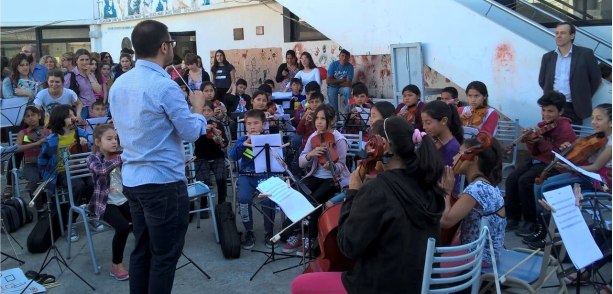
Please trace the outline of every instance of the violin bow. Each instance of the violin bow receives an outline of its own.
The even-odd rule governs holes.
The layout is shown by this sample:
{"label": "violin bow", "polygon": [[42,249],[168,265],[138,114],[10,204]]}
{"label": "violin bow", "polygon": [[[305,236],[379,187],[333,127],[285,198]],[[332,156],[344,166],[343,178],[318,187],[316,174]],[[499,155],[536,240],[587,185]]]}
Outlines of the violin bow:
{"label": "violin bow", "polygon": [[193,94],[193,90],[189,87],[188,83],[186,82],[182,76],[175,67],[176,66],[172,65],[171,66],[175,72],[183,82],[186,86],[186,88],[187,88],[189,92]]}

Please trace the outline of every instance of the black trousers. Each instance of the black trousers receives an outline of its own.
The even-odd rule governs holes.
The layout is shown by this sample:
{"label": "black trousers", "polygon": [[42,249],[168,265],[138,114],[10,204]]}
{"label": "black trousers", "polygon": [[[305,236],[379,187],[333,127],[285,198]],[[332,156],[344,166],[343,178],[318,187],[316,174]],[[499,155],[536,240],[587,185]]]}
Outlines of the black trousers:
{"label": "black trousers", "polygon": [[[79,206],[84,203],[89,203],[94,191],[94,186],[93,181],[91,177],[86,177],[84,178],[71,179],[71,184],[73,195],[73,200],[75,205]],[[58,172],[56,182],[58,186],[67,187],[67,180],[66,171],[59,173]],[[78,213],[73,213],[73,222],[77,219],[79,215]]]}
{"label": "black trousers", "polygon": [[[323,204],[329,200],[337,193],[341,190],[334,185],[333,179],[322,179],[312,176],[310,176],[303,179],[302,181],[312,192],[311,196],[317,201],[314,205]],[[311,214],[309,217],[309,221],[308,232],[309,238],[316,238],[318,231],[318,220],[323,211],[320,209]],[[313,199],[307,196],[307,200],[313,203]]]}
{"label": "black trousers", "polygon": [[[516,170],[511,173],[507,178],[505,184],[506,193],[505,198],[505,206],[507,217],[510,219],[519,220],[523,217],[525,221],[536,222],[536,204],[534,194],[534,190],[535,178],[539,177],[542,171],[546,168],[548,164],[542,163],[532,164],[532,157],[526,163],[518,166]],[[554,169],[550,170],[550,175],[558,174],[557,170]]]}
{"label": "black trousers", "polygon": [[186,233],[189,222],[189,201],[186,184],[182,181],[166,184],[149,184],[133,187],[123,187],[124,195],[128,198],[133,226],[133,233],[135,237],[135,247],[130,257],[130,293],[171,293],[175,275],[175,268],[184,246]]}
{"label": "black trousers", "polygon": [[119,206],[111,204],[107,205],[102,219],[115,229],[115,233],[112,242],[112,260],[113,264],[122,264],[124,251],[130,231],[130,223],[132,219],[128,202],[126,202]]}

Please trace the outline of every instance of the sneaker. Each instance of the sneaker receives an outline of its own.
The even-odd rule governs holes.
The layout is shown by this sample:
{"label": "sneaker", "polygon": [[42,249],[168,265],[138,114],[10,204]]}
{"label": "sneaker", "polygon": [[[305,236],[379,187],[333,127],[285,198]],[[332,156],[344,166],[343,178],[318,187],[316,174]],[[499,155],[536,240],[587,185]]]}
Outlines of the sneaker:
{"label": "sneaker", "polygon": [[210,215],[209,217],[209,211],[201,211],[200,214],[200,219],[209,219]]}
{"label": "sneaker", "polygon": [[537,225],[533,222],[525,221],[522,227],[519,229],[515,231],[515,235],[523,237],[530,236],[535,233]]}
{"label": "sneaker", "polygon": [[266,247],[269,248],[273,248],[273,243],[270,239],[273,237],[272,233],[267,233],[265,234],[265,238],[264,242]]}
{"label": "sneaker", "polygon": [[535,233],[529,236],[524,237],[522,240],[523,243],[526,244],[537,241],[538,240],[545,239],[547,236],[547,230],[540,224],[539,224]]}
{"label": "sneaker", "polygon": [[[577,274],[575,273],[573,273],[564,278],[564,282],[568,284],[570,284],[576,282],[577,278]],[[590,275],[588,271],[583,271],[579,280],[579,282],[589,282],[590,280]]]}
{"label": "sneaker", "polygon": [[248,231],[246,234],[245,239],[241,244],[242,248],[246,250],[248,250],[254,247],[255,243],[255,239],[254,235],[252,231]]}
{"label": "sneaker", "polygon": [[92,231],[98,232],[102,231],[104,229],[104,225],[98,220],[93,219],[95,220],[89,220],[90,227],[94,230]]}
{"label": "sneaker", "polygon": [[507,223],[505,231],[510,231],[515,229],[519,227],[520,223],[519,220],[511,219],[509,219]]}
{"label": "sneaker", "polygon": [[544,239],[536,240],[537,241],[527,243],[527,244],[529,248],[534,250],[539,249],[544,249],[546,244],[546,238],[542,238]]}
{"label": "sneaker", "polygon": [[287,242],[283,248],[282,247],[282,252],[285,253],[292,253],[299,249],[302,245],[302,234],[297,234],[299,235],[294,235],[289,238],[288,238]]}
{"label": "sneaker", "polygon": [[296,251],[296,255],[299,256],[305,256],[305,252],[308,252],[310,249],[310,240],[309,238],[305,238],[304,240],[304,244]]}
{"label": "sneaker", "polygon": [[70,242],[73,243],[78,241],[80,237],[78,232],[77,232],[75,228],[72,228],[70,232]]}
{"label": "sneaker", "polygon": [[122,263],[121,263],[117,265],[114,264],[111,266],[110,275],[114,277],[116,279],[120,281],[127,280],[129,277],[129,273],[128,271]]}

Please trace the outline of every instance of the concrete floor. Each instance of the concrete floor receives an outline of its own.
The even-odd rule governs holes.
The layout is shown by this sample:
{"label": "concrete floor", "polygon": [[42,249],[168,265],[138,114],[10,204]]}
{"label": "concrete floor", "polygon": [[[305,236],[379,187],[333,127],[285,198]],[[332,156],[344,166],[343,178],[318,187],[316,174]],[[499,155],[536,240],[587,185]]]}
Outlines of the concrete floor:
{"label": "concrete floor", "polygon": [[[176,272],[173,291],[175,293],[290,293],[291,280],[302,272],[302,266],[273,275],[273,271],[297,265],[301,259],[295,258],[275,262],[264,267],[252,281],[248,280],[267,257],[263,254],[242,250],[240,259],[228,260],[223,257],[220,247],[216,243],[211,219],[203,220],[200,229],[196,228],[196,218],[190,224],[187,234],[184,252],[203,268],[211,277],[210,281],[191,265],[183,268]],[[50,289],[51,293],[81,294],[86,293],[103,293],[116,294],[129,292],[128,281],[117,281],[108,274],[111,264],[111,242],[113,235],[113,230],[98,234],[93,237],[98,262],[101,267],[101,275],[95,276],[82,225],[78,228],[82,238],[72,246],[71,259],[67,260],[69,266],[84,278],[98,290],[93,292],[72,273],[66,270],[62,273],[56,263],[52,263],[44,272],[55,276],[61,285]],[[29,270],[38,270],[44,258],[44,254],[31,254],[25,249],[27,237],[34,225],[32,222],[11,235],[25,248],[23,250],[16,246],[18,257],[26,262],[21,268],[25,272]],[[257,241],[255,249],[266,250],[263,243],[264,236],[261,216],[254,209],[255,229]],[[504,243],[507,248],[525,247],[518,236],[508,233]],[[133,247],[134,240],[132,234],[128,240],[123,262],[129,266],[129,255]],[[14,254],[6,238],[4,234],[0,238],[2,252]],[[66,258],[66,240],[62,237],[56,244]],[[607,263],[602,273],[606,280],[611,278],[611,263]],[[17,263],[11,259],[1,264],[3,269],[18,267]],[[580,293],[594,293],[592,286],[583,286]],[[556,288],[542,289],[539,293],[557,293]],[[546,285],[557,285],[557,280],[552,280]],[[242,230],[242,224],[237,219],[237,227]],[[186,259],[180,258],[179,265],[184,264]],[[276,226],[280,226],[280,220],[277,216]],[[575,292],[574,286],[568,291]]]}

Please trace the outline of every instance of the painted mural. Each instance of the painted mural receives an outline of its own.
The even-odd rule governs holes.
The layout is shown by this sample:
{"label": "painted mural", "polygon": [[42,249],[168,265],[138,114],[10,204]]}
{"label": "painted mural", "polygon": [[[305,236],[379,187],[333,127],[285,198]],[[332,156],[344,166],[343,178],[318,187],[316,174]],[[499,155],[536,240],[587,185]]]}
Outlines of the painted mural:
{"label": "painted mural", "polygon": [[[247,80],[248,88],[252,91],[256,89],[268,79],[272,79],[274,81],[277,70],[280,64],[284,62],[281,53],[281,48],[275,48],[240,49],[224,50],[228,62],[234,66],[236,70],[236,79],[241,78]],[[215,51],[210,51],[210,62],[212,65],[215,55]]]}
{"label": "painted mural", "polygon": [[223,0],[137,0],[104,0],[100,7],[102,23],[130,20],[169,15],[200,11],[204,7],[217,2],[223,2]]}

